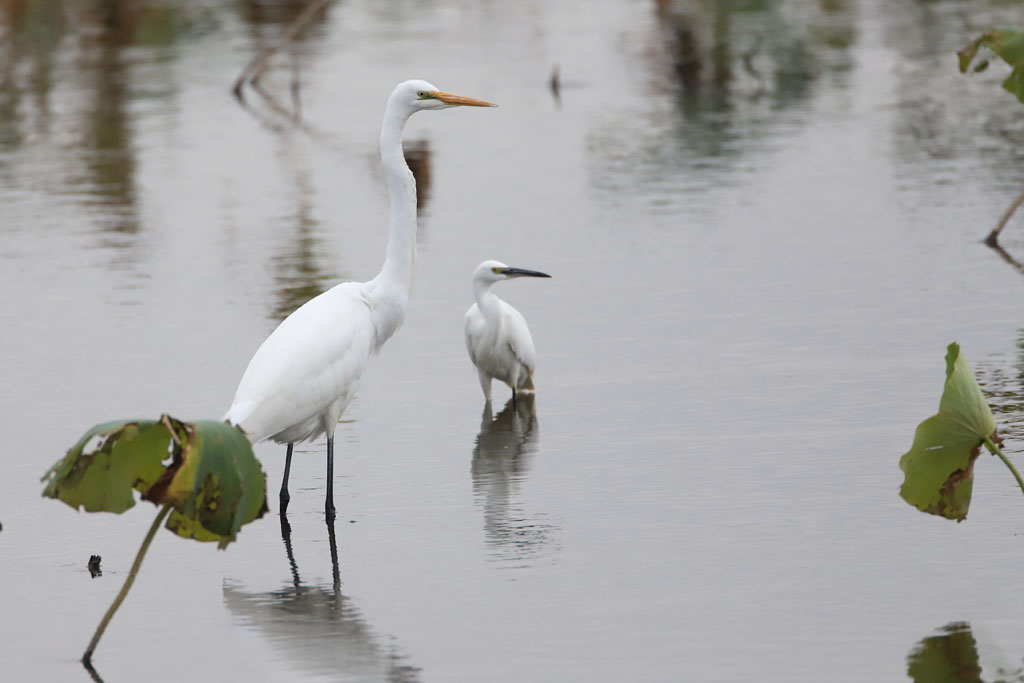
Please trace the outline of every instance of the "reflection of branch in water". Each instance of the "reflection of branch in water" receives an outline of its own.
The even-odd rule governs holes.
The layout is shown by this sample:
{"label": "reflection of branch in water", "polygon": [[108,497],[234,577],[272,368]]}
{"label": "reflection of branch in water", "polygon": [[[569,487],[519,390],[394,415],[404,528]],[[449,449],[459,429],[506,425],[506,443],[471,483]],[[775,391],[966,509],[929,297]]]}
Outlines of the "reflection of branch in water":
{"label": "reflection of branch in water", "polygon": [[994,241],[990,242],[986,240],[985,244],[995,251],[1003,260],[1014,268],[1024,276],[1024,265],[1019,262],[996,242]]}
{"label": "reflection of branch in water", "polygon": [[516,499],[518,486],[525,478],[533,455],[537,452],[539,435],[535,410],[535,399],[533,393],[520,393],[516,401],[510,398],[498,415],[492,419],[490,403],[485,404],[480,431],[476,439],[471,467],[474,494],[483,507],[485,532],[488,544],[500,559],[521,560],[538,557],[545,549],[551,546],[558,531],[557,527],[528,517]]}
{"label": "reflection of branch in water", "polygon": [[96,683],[104,683],[102,678],[101,678],[91,662],[83,661],[82,663],[84,667],[88,673],[91,679]]}
{"label": "reflection of branch in water", "polygon": [[260,84],[254,83],[252,87],[272,114],[277,116],[282,122],[272,122],[272,118],[264,115],[257,115],[257,110],[244,100],[239,99],[239,104],[246,111],[256,116],[273,131],[280,133],[292,130],[297,130],[307,135],[322,146],[334,148],[337,152],[341,149],[330,135],[300,119],[297,107],[298,100],[296,95],[297,85],[292,84],[291,93],[294,108],[290,109],[284,105],[269,91]]}
{"label": "reflection of branch in water", "polygon": [[[291,108],[286,107],[269,91],[262,86],[261,80],[269,64],[269,60],[277,51],[290,46],[315,16],[325,11],[330,0],[311,0],[291,22],[276,42],[268,48],[261,50],[245,68],[239,76],[232,89],[237,101],[248,112],[260,118],[262,122],[276,132],[296,129],[304,133],[322,145],[329,145],[336,147],[328,135],[305,123],[301,117],[299,66],[298,56],[294,50],[290,50],[291,64],[291,81],[289,89],[291,100]],[[247,104],[243,94],[244,86],[248,83],[271,112],[284,121],[284,125],[272,123],[268,117],[257,114],[257,110]]]}
{"label": "reflection of branch in water", "polygon": [[419,669],[408,664],[393,646],[387,646],[382,638],[375,633],[349,598],[342,593],[334,524],[327,524],[332,561],[332,582],[330,586],[311,584],[302,581],[291,543],[291,530],[286,518],[281,516],[281,533],[292,576],[280,589],[265,593],[246,592],[236,585],[224,584],[223,591],[225,604],[236,620],[263,636],[274,649],[285,655],[297,668],[314,675],[326,675],[348,680],[389,683],[413,683],[419,680]]}
{"label": "reflection of branch in water", "polygon": [[[270,91],[263,87],[261,80],[267,68],[269,58],[280,49],[289,46],[311,19],[320,11],[324,11],[330,0],[312,0],[294,19],[276,43],[269,48],[261,51],[246,67],[236,81],[233,91],[240,106],[274,132],[281,133],[297,129],[319,143],[339,149],[330,136],[303,121],[301,115],[299,60],[295,50],[289,50],[291,80],[289,88],[291,107],[287,107]],[[245,100],[242,90],[247,83],[260,96],[260,100],[272,116],[258,110]]]}
{"label": "reflection of branch in water", "polygon": [[289,126],[266,114],[255,107],[245,100],[239,100],[239,106],[248,113],[262,125],[269,130],[277,134],[282,134],[291,129],[289,116]]}
{"label": "reflection of branch in water", "polygon": [[269,91],[265,89],[261,83],[253,83],[252,87],[261,97],[270,110],[297,127],[302,127],[302,122],[297,112],[289,109],[279,102],[276,97]]}
{"label": "reflection of branch in water", "polygon": [[[908,663],[907,674],[916,683],[934,683],[938,681],[947,681],[951,683],[984,683],[982,676],[983,669],[981,665],[976,643],[970,624],[966,622],[952,622],[938,630],[938,634],[924,638],[913,648],[907,658]],[[992,673],[999,678],[991,680],[1006,683],[1021,683],[1024,679],[1024,669],[1008,670],[998,666]]]}

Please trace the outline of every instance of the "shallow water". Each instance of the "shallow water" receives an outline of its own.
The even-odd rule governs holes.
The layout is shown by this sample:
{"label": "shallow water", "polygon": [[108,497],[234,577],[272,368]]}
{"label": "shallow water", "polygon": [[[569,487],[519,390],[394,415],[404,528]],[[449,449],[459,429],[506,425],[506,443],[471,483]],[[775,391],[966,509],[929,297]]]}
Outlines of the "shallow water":
{"label": "shallow water", "polygon": [[[337,2],[297,45],[302,125],[288,119],[293,58],[281,54],[264,82],[269,99],[251,91],[243,107],[228,92],[245,61],[278,35],[297,7],[209,1],[188,4],[10,3],[0,10],[0,289],[0,376],[9,455],[0,477],[1,670],[12,680],[88,680],[77,659],[122,581],[155,511],[143,504],[121,516],[78,514],[40,496],[39,476],[93,423],[134,415],[222,416],[250,354],[284,314],[339,279],[373,277],[383,257],[387,201],[376,150],[380,112],[393,84],[412,76],[502,105],[497,109],[420,114],[406,130],[422,194],[419,265],[409,318],[372,366],[337,432],[336,498],[340,514],[332,537],[323,521],[323,443],[302,445],[293,466],[289,535],[272,514],[246,528],[226,552],[159,533],[134,588],[105,635],[94,662],[104,681],[242,678],[254,680],[451,681],[906,680],[923,643],[965,631],[976,645],[985,681],[1022,665],[1024,600],[1015,588],[1021,502],[1012,477],[991,457],[979,462],[970,521],[957,525],[919,514],[898,498],[898,459],[939,399],[946,343],[959,341],[991,399],[1011,458],[1023,450],[1024,273],[978,242],[1024,185],[1020,105],[998,87],[1000,68],[969,78],[957,74],[953,52],[990,25],[1020,24],[1024,12],[1012,4],[951,2],[591,3]],[[461,339],[472,270],[485,257],[549,272],[553,279],[507,282],[498,292],[526,314],[539,350],[536,402],[510,406],[502,386],[488,415]],[[271,492],[280,486],[283,447],[258,445]],[[1024,262],[1019,220],[1003,233],[1008,254]],[[85,564],[102,554],[103,577],[91,579]],[[546,84],[556,62],[562,85],[557,99]]]}

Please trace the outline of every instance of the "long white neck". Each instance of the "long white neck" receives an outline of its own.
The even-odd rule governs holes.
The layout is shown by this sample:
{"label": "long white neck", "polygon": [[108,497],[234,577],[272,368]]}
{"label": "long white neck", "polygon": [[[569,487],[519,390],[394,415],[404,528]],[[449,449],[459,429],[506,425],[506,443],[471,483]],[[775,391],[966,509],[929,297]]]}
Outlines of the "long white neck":
{"label": "long white neck", "polygon": [[416,256],[417,203],[415,179],[405,160],[402,147],[402,132],[411,112],[389,101],[386,108],[380,138],[380,151],[387,182],[390,200],[389,236],[385,261],[380,272],[369,284],[374,306],[374,317],[377,336],[377,350],[396,331],[403,321],[411,287]]}
{"label": "long white neck", "polygon": [[474,290],[474,296],[478,307],[485,318],[490,319],[496,318],[500,313],[500,298],[490,290],[494,282],[475,279],[473,284]]}

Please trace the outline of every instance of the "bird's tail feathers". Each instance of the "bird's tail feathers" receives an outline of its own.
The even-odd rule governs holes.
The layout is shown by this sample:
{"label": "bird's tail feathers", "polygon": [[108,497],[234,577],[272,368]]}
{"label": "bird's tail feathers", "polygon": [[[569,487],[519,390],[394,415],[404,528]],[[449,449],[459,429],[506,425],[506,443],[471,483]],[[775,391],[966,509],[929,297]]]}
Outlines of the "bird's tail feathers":
{"label": "bird's tail feathers", "polygon": [[525,390],[535,390],[532,373],[527,375],[526,379],[519,384],[518,389]]}
{"label": "bird's tail feathers", "polygon": [[233,404],[222,419],[230,424],[240,427],[245,420],[249,417],[258,404],[257,400]]}

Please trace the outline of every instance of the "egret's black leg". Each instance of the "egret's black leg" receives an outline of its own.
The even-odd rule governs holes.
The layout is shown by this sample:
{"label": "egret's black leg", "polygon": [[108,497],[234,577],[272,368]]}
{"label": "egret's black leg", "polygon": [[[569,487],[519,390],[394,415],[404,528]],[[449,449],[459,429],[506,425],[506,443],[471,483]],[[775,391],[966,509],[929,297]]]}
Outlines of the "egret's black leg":
{"label": "egret's black leg", "polygon": [[293,448],[293,444],[290,442],[287,446],[285,466],[279,499],[280,499],[280,515],[283,516],[286,514],[287,507],[290,500],[290,495],[288,491],[288,484]]}
{"label": "egret's black leg", "polygon": [[517,410],[516,409],[516,390],[514,386],[512,389],[512,403],[513,411]]}
{"label": "egret's black leg", "polygon": [[326,517],[328,522],[334,521],[335,516],[335,507],[333,501],[333,458],[334,454],[333,449],[333,437],[328,437],[327,442],[327,488],[325,506]]}

